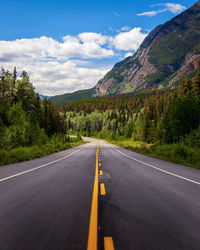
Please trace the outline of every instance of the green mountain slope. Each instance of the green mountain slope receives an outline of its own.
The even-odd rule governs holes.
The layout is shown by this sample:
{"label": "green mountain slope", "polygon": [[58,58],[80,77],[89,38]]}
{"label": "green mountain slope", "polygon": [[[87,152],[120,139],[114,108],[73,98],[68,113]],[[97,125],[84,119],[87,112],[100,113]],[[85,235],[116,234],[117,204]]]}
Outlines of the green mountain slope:
{"label": "green mountain slope", "polygon": [[95,92],[95,87],[94,87],[90,89],[81,90],[71,93],[69,93],[61,95],[57,95],[51,98],[50,98],[53,103],[57,103],[66,102],[82,99],[83,99],[87,98],[92,97]]}
{"label": "green mountain slope", "polygon": [[200,57],[200,0],[193,5],[193,6],[164,24],[157,27],[147,36],[137,51],[134,56],[127,58],[121,62],[116,64],[111,71],[106,74],[104,78],[100,80],[96,86],[96,95],[122,94],[123,93],[135,92],[142,89],[149,88],[175,88],[181,79],[188,74],[193,72],[197,68]]}

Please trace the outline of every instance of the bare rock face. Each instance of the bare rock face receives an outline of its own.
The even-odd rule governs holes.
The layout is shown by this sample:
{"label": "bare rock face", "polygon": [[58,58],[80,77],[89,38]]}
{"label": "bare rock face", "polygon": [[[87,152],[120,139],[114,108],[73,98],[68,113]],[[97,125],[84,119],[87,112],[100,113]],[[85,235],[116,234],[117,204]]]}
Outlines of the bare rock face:
{"label": "bare rock face", "polygon": [[104,78],[99,81],[96,86],[96,95],[103,95],[127,93],[137,91],[145,88],[170,87],[176,86],[178,81],[191,72],[196,69],[200,56],[200,0],[193,5],[193,6],[164,24],[157,27],[146,37],[133,57],[129,57],[115,65],[112,70],[105,75]]}
{"label": "bare rock face", "polygon": [[157,71],[156,67],[152,64],[149,61],[148,57],[147,56],[145,57],[140,57],[139,60],[142,60],[141,65],[143,65],[139,68],[132,72],[133,71],[128,72],[130,73],[130,78],[131,86],[133,90],[133,91],[137,89],[135,88],[142,86],[143,88],[146,87],[147,83],[145,81],[146,77],[150,74],[156,73]]}
{"label": "bare rock face", "polygon": [[102,95],[106,95],[109,91],[111,89],[115,86],[115,84],[119,83],[118,82],[116,79],[112,78],[108,79],[108,80],[103,83],[105,84],[100,84],[100,83],[96,85],[96,89],[100,90],[99,91]]}
{"label": "bare rock face", "polygon": [[172,86],[181,79],[182,79],[189,74],[189,73],[198,68],[198,64],[200,60],[200,54],[196,55],[192,54],[193,53],[188,53],[186,57],[179,70],[178,70],[176,75],[173,79],[169,81],[169,86]]}

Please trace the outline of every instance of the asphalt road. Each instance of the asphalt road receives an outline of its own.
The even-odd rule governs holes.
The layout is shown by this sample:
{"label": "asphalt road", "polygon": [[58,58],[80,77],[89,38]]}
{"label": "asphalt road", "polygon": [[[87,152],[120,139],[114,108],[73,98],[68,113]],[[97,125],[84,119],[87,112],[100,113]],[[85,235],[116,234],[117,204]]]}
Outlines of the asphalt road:
{"label": "asphalt road", "polygon": [[[91,208],[94,196],[94,184],[96,165],[98,164],[99,173],[98,204],[98,228],[94,229],[98,232],[98,249],[104,249],[104,240],[108,239],[113,241],[114,249],[127,250],[166,250],[200,250],[200,170],[179,165],[141,155],[100,141],[93,141],[91,143],[38,159],[27,162],[0,167],[0,250],[56,250],[87,249],[91,218]],[[100,161],[96,158],[97,142],[99,143],[99,151]],[[103,195],[102,183],[105,188],[105,194]],[[106,247],[105,249],[112,250],[112,247]]]}

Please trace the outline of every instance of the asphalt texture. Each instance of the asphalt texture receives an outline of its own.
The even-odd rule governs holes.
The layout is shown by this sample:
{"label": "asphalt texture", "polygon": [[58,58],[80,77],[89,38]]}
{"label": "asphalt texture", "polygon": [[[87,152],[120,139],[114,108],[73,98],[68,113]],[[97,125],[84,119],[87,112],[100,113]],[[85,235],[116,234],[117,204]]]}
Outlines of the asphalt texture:
{"label": "asphalt texture", "polygon": [[[101,164],[99,168],[103,171],[103,175],[99,177],[99,183],[105,183],[106,195],[102,196],[99,190],[98,209],[98,249],[104,249],[104,237],[112,237],[115,249],[124,250],[166,250],[200,250],[200,170],[167,162],[135,153],[100,141],[94,140],[90,143],[38,159],[26,162],[0,167],[0,250],[42,250],[87,249],[88,233],[95,172],[97,141],[99,144]],[[30,168],[34,171],[27,172]]]}

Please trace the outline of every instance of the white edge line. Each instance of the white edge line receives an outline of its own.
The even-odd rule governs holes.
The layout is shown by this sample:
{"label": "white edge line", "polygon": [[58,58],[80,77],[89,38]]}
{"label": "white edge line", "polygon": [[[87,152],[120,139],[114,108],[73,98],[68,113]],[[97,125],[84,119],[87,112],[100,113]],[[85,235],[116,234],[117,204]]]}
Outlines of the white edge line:
{"label": "white edge line", "polygon": [[165,173],[176,177],[187,181],[190,182],[194,183],[195,184],[200,185],[200,182],[195,181],[184,177],[173,173],[167,171],[159,168],[147,163],[132,157],[127,155],[123,153],[117,149],[113,147],[112,148],[117,151],[121,154],[125,156],[126,156],[126,157],[141,163],[157,170]]}
{"label": "white edge line", "polygon": [[9,179],[25,174],[36,170],[52,164],[56,162],[60,161],[71,156],[76,153],[82,149],[84,148],[81,148],[77,150],[68,155],[53,161],[47,163],[31,169],[21,172],[17,174],[6,177],[2,179],[0,179],[0,182],[2,182]]}

